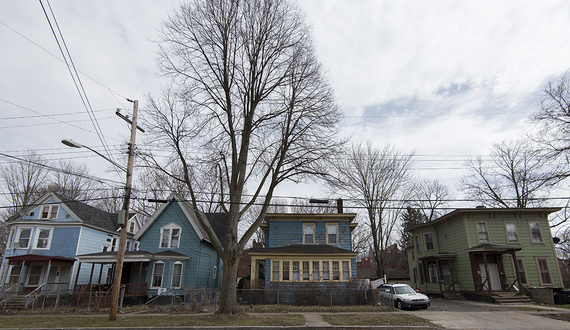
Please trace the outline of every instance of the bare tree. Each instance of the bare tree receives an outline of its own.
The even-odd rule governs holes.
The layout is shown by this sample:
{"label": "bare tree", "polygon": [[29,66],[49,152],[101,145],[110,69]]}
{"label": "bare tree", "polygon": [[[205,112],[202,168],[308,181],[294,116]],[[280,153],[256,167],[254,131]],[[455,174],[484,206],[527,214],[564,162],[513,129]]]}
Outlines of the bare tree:
{"label": "bare tree", "polygon": [[29,150],[27,154],[6,166],[0,167],[0,172],[1,188],[10,203],[10,207],[6,211],[5,218],[17,213],[19,209],[30,204],[40,197],[41,193],[41,188],[45,186],[49,172],[46,160],[33,150]]}
{"label": "bare tree", "polygon": [[570,71],[567,71],[559,77],[549,80],[544,89],[540,102],[540,110],[530,118],[540,126],[540,131],[533,139],[537,141],[549,152],[549,156],[556,157],[561,157],[567,164],[570,151]]}
{"label": "bare tree", "polygon": [[100,183],[90,178],[89,172],[87,166],[84,164],[78,165],[70,161],[61,161],[50,171],[46,185],[46,186],[39,190],[44,193],[51,192],[56,192],[70,199],[76,200],[80,200],[88,202],[97,197],[101,187]]}
{"label": "bare tree", "polygon": [[354,145],[344,158],[334,163],[334,177],[329,179],[329,183],[340,193],[355,201],[366,210],[367,216],[366,224],[370,229],[377,268],[377,274],[379,278],[384,276],[385,256],[388,248],[394,241],[397,231],[397,226],[400,215],[406,204],[415,194],[414,181],[410,173],[411,161],[413,154],[403,154],[390,145],[380,148],[375,147],[370,143],[363,145]]}
{"label": "bare tree", "polygon": [[431,221],[444,214],[444,212],[441,208],[449,204],[449,200],[451,196],[449,188],[441,183],[437,180],[429,181],[431,180],[422,180],[419,184],[418,189],[418,193],[415,199],[414,206],[420,210],[424,215],[427,221]]}
{"label": "bare tree", "polygon": [[[228,217],[228,228],[223,245],[212,229],[207,219],[200,214],[199,219],[223,262],[222,283],[219,313],[237,313],[236,292],[237,264],[244,247],[262,222],[277,185],[286,180],[297,180],[324,172],[316,164],[335,154],[339,142],[337,136],[340,114],[332,92],[315,57],[309,31],[298,8],[284,0],[247,0],[241,1],[219,0],[196,0],[182,6],[163,26],[160,48],[161,71],[173,79],[173,87],[166,90],[160,101],[150,97],[149,111],[145,115],[152,138],[142,156],[147,165],[185,182],[194,208],[198,211],[202,206],[193,178],[199,178],[198,173],[207,173],[217,179],[216,191],[222,208]],[[247,210],[259,200],[263,206],[257,217],[242,235],[238,237],[238,224]],[[170,171],[172,163],[182,168],[181,174]],[[249,195],[244,194],[246,186],[251,190]]]}
{"label": "bare tree", "polygon": [[491,154],[491,162],[486,164],[481,157],[469,160],[465,163],[470,172],[460,180],[460,185],[465,191],[467,197],[480,202],[488,206],[506,208],[513,207],[522,208],[541,205],[552,187],[559,183],[563,178],[560,174],[560,168],[552,160],[541,153],[538,149],[532,148],[528,141],[518,140],[511,142],[505,142],[494,145]]}

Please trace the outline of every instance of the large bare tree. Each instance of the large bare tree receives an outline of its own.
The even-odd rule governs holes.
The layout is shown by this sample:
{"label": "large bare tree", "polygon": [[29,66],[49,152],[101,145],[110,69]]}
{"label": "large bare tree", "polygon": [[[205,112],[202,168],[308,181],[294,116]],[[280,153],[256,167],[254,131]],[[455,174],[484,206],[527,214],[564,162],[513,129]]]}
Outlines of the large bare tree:
{"label": "large bare tree", "polygon": [[31,149],[25,155],[19,158],[14,157],[8,165],[0,167],[0,172],[1,188],[9,202],[10,207],[7,209],[5,218],[14,215],[22,208],[29,205],[42,195],[41,189],[47,185],[47,180],[49,173],[48,161]]}
{"label": "large bare tree", "polygon": [[426,221],[430,221],[434,220],[445,212],[443,209],[449,202],[451,195],[449,188],[437,180],[429,180],[425,179],[420,181],[418,185],[417,195],[416,196],[413,205],[422,212],[425,217]]}
{"label": "large bare tree", "polygon": [[468,160],[465,164],[470,172],[461,178],[460,185],[464,190],[468,198],[479,202],[487,206],[505,208],[522,208],[541,205],[552,187],[559,183],[564,178],[560,174],[560,168],[552,159],[547,157],[538,148],[533,148],[529,141],[519,140],[509,142],[503,142],[499,144],[494,144],[490,157],[490,162],[484,162],[481,157]]}
{"label": "large bare tree", "polygon": [[377,267],[377,277],[383,277],[384,273],[385,257],[389,246],[394,242],[397,235],[398,221],[409,200],[413,198],[416,188],[410,170],[413,154],[405,154],[388,145],[381,148],[375,147],[370,142],[365,145],[353,145],[347,154],[334,163],[334,175],[328,181],[338,193],[354,201],[359,206],[363,207],[366,212],[367,220],[362,222],[369,227],[372,238],[372,246]]}
{"label": "large bare tree", "polygon": [[[324,171],[316,165],[334,154],[339,143],[337,134],[340,112],[335,102],[333,93],[315,56],[309,30],[299,9],[287,0],[195,0],[181,6],[163,26],[160,48],[160,63],[162,72],[174,80],[160,98],[151,98],[145,118],[153,139],[141,153],[147,165],[185,183],[194,208],[199,211],[202,205],[192,177],[198,178],[198,173],[207,173],[217,179],[217,192],[221,207],[228,217],[228,229],[223,242],[218,239],[205,216],[198,217],[223,262],[222,284],[219,313],[237,313],[236,292],[237,264],[244,247],[261,223],[277,185],[286,180],[300,180],[306,176],[320,174]],[[262,204],[261,211],[242,235],[238,237],[238,224],[246,212],[256,201]],[[182,168],[181,176],[169,170],[174,163]]]}

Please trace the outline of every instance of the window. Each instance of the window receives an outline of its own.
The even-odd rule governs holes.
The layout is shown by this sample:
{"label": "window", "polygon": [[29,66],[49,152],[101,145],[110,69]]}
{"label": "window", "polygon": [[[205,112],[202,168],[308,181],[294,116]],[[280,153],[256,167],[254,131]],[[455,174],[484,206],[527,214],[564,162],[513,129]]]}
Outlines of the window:
{"label": "window", "polygon": [[433,233],[428,233],[424,234],[425,243],[425,247],[426,251],[433,250],[434,250]]}
{"label": "window", "polygon": [[214,266],[213,269],[213,279],[216,279],[217,275],[217,266]]}
{"label": "window", "polygon": [[302,243],[307,244],[314,244],[315,242],[315,225],[313,224],[303,224],[303,230],[304,236],[303,235],[304,242]]}
{"label": "window", "polygon": [[424,269],[423,264],[419,263],[421,264],[418,264],[418,271],[420,278],[420,284],[424,284],[425,283],[424,276]]}
{"label": "window", "polygon": [[289,281],[289,262],[287,261],[283,261],[283,265],[282,278],[283,281]]}
{"label": "window", "polygon": [[164,263],[160,261],[159,261],[154,264],[153,271],[152,283],[151,287],[158,288],[162,287],[162,281],[164,270]]}
{"label": "window", "polygon": [[294,261],[292,262],[293,274],[293,281],[299,281],[299,263],[298,261]]}
{"label": "window", "polygon": [[476,225],[477,229],[478,241],[480,243],[489,243],[489,238],[487,230],[487,223],[483,222],[477,222]]}
{"label": "window", "polygon": [[509,244],[518,243],[519,243],[517,230],[516,223],[514,222],[505,222],[505,226],[507,234],[507,241]]}
{"label": "window", "polygon": [[42,228],[38,228],[37,233],[37,237],[34,248],[37,249],[49,249],[52,233],[52,229]]}
{"label": "window", "polygon": [[102,248],[102,252],[106,252],[110,251],[110,246],[108,245],[103,245]]}
{"label": "window", "polygon": [[525,269],[524,261],[521,257],[521,259],[517,259],[517,264],[519,273],[518,274],[518,281],[522,284],[527,284],[526,274]]}
{"label": "window", "polygon": [[326,225],[327,233],[327,244],[337,244],[338,242],[338,224],[328,224]]}
{"label": "window", "polygon": [[530,232],[531,230],[532,243],[543,243],[542,235],[541,234],[540,226],[538,221],[530,221],[529,224]]}
{"label": "window", "polygon": [[343,276],[343,280],[348,281],[350,278],[350,272],[349,263],[348,261],[344,261],[342,262]]}
{"label": "window", "polygon": [[411,259],[414,260],[415,260],[415,254],[413,250],[411,252]]}
{"label": "window", "polygon": [[140,242],[134,242],[134,251],[139,251]]}
{"label": "window", "polygon": [[42,273],[43,266],[39,265],[35,265],[31,266],[27,285],[32,286],[36,286],[40,284],[40,281]]}
{"label": "window", "polygon": [[324,261],[323,263],[322,261],[323,275],[323,280],[328,280],[330,279],[329,268],[329,263],[328,261]]}
{"label": "window", "polygon": [[113,267],[108,267],[106,271],[106,280],[105,284],[112,284],[113,280]]}
{"label": "window", "polygon": [[553,284],[551,280],[550,272],[549,271],[548,260],[545,258],[537,258],[538,267],[540,275],[540,279],[541,285],[549,285]]}
{"label": "window", "polygon": [[333,271],[332,279],[336,281],[340,280],[339,262],[337,261],[333,261],[332,264],[332,273]]}
{"label": "window", "polygon": [[128,232],[130,233],[134,233],[135,225],[134,221],[131,221],[129,224],[129,228]]}
{"label": "window", "polygon": [[427,278],[429,283],[438,283],[438,276],[437,265],[435,261],[431,262],[428,262],[427,265],[427,273],[428,271]]}
{"label": "window", "polygon": [[304,281],[308,281],[310,279],[309,262],[310,261],[304,261],[302,262],[303,270],[302,268],[303,279]]}
{"label": "window", "polygon": [[43,205],[40,214],[40,219],[56,219],[59,207],[58,205]]}
{"label": "window", "polygon": [[171,224],[161,228],[161,233],[160,248],[178,248],[180,239],[181,227]]}
{"label": "window", "polygon": [[21,266],[19,265],[13,265],[10,270],[9,281],[7,281],[11,284],[15,284],[18,283],[21,272]]}
{"label": "window", "polygon": [[23,249],[27,249],[29,246],[31,233],[32,229],[30,228],[19,228],[17,238],[18,236],[17,240],[18,246],[15,248]]}
{"label": "window", "polygon": [[318,261],[314,261],[312,262],[313,266],[313,281],[319,281],[319,263]]}
{"label": "window", "polygon": [[272,270],[273,274],[272,275],[272,280],[274,281],[278,281],[279,279],[279,261],[273,261],[273,265]]}
{"label": "window", "polygon": [[175,262],[173,266],[173,272],[172,276],[171,287],[176,288],[180,288],[181,286],[182,265],[182,263],[178,262],[177,262]]}
{"label": "window", "polygon": [[420,253],[421,252],[421,248],[419,236],[417,234],[414,238],[416,250],[417,253]]}

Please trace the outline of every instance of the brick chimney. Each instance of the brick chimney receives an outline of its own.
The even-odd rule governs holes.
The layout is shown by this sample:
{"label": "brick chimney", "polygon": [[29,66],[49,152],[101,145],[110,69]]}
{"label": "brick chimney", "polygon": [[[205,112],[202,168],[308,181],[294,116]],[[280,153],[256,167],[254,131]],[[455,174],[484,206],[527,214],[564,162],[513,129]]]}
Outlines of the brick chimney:
{"label": "brick chimney", "polygon": [[340,197],[338,200],[337,198],[337,212],[340,214],[344,213],[343,212],[343,201]]}

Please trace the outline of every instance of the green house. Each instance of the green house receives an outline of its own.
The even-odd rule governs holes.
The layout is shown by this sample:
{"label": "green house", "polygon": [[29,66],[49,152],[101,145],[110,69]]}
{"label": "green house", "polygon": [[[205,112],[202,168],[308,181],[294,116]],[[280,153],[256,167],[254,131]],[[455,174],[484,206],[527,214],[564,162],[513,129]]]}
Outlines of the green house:
{"label": "green house", "polygon": [[406,230],[412,234],[413,244],[407,250],[412,284],[421,289],[425,293],[439,295],[456,292],[481,296],[489,296],[503,292],[528,292],[528,287],[562,287],[562,279],[559,269],[548,221],[548,215],[561,209],[557,208],[492,208],[474,208],[470,209],[458,209],[431,222],[410,227]]}

